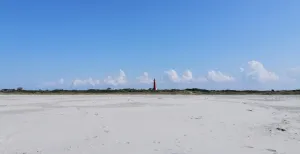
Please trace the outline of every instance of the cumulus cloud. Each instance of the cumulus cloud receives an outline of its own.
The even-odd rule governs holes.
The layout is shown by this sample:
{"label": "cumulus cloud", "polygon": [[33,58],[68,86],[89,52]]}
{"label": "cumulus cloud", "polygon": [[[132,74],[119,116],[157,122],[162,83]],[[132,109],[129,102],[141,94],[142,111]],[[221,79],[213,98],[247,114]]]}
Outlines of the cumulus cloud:
{"label": "cumulus cloud", "polygon": [[223,74],[223,73],[219,71],[215,71],[213,70],[208,72],[207,76],[205,77],[199,77],[195,78],[190,70],[185,70],[187,71],[183,72],[182,76],[179,76],[177,72],[175,70],[171,69],[171,70],[165,72],[167,75],[170,81],[177,83],[184,83],[201,82],[205,82],[209,81],[218,82],[230,82],[235,81],[235,78],[231,76]]}
{"label": "cumulus cloud", "polygon": [[111,76],[109,76],[105,79],[102,81],[98,79],[94,79],[90,77],[91,78],[85,79],[77,79],[73,80],[72,85],[72,87],[79,86],[89,86],[89,85],[94,87],[94,86],[102,84],[104,84],[116,86],[121,85],[127,83],[126,75],[124,71],[122,70],[120,70],[120,72],[119,76],[115,78]]}
{"label": "cumulus cloud", "polygon": [[189,70],[184,71],[182,75],[183,76],[179,76],[177,72],[174,70],[172,69],[164,72],[166,73],[169,80],[175,83],[183,83],[200,82],[206,82],[207,80],[207,79],[202,77],[198,78],[196,78],[194,77],[192,72]]}
{"label": "cumulus cloud", "polygon": [[148,73],[146,72],[144,72],[142,76],[137,77],[137,79],[140,83],[151,84],[153,82],[151,78],[150,78]]}
{"label": "cumulus cloud", "polygon": [[250,69],[247,73],[247,77],[249,77],[262,83],[268,82],[271,81],[275,81],[279,80],[279,76],[277,75],[273,72],[267,70],[261,62],[255,61],[253,60],[248,62],[248,65]]}
{"label": "cumulus cloud", "polygon": [[300,67],[294,67],[296,68],[291,68],[287,70],[287,76],[293,79],[299,79],[300,77]]}
{"label": "cumulus cloud", "polygon": [[190,70],[186,70],[183,74],[182,77],[182,81],[188,81],[186,82],[191,81],[193,80],[193,75],[191,71]]}
{"label": "cumulus cloud", "polygon": [[96,80],[95,78],[95,80],[91,78],[87,78],[89,79],[82,79],[84,80],[78,79],[76,79],[72,81],[72,87],[75,86],[83,86],[90,85],[94,87],[94,86],[99,84],[102,82],[100,80]]}
{"label": "cumulus cloud", "polygon": [[207,77],[207,79],[215,82],[231,82],[235,80],[235,78],[231,76],[223,74],[222,72],[218,71],[211,70],[213,71],[209,71]]}
{"label": "cumulus cloud", "polygon": [[170,81],[171,80],[172,82],[176,82],[177,83],[181,81],[181,80],[176,71],[172,69],[164,72],[167,74],[167,75]]}
{"label": "cumulus cloud", "polygon": [[111,76],[108,76],[105,80],[104,78],[104,83],[110,85],[116,86],[126,84],[127,82],[127,80],[125,72],[122,70],[120,70],[120,72],[119,76],[115,78]]}

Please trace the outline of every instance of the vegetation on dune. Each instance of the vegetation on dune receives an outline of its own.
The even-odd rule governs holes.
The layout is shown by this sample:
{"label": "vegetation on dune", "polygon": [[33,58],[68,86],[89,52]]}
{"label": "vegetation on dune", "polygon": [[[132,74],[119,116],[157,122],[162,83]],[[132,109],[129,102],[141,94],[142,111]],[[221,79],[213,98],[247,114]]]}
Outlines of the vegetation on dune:
{"label": "vegetation on dune", "polygon": [[210,90],[194,88],[184,89],[166,89],[158,90],[154,91],[154,90],[150,88],[148,89],[134,89],[130,88],[122,89],[113,89],[109,88],[105,89],[99,89],[77,90],[66,90],[62,89],[48,90],[24,90],[24,89],[20,87],[16,89],[1,89],[0,93],[5,94],[177,94],[198,95],[204,94],[219,95],[227,95],[225,94],[232,95],[236,94],[239,95],[253,94],[262,95],[299,95],[300,93],[300,89],[296,90],[269,90],[265,91],[253,90]]}

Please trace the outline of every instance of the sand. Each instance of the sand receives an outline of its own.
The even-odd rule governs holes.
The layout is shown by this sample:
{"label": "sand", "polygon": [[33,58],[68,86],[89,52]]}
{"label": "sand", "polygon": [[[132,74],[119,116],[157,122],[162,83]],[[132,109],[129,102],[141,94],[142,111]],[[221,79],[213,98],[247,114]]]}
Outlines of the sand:
{"label": "sand", "polygon": [[83,95],[69,96],[65,95],[57,96],[34,96],[0,95],[0,154],[7,154],[276,154],[300,154],[300,96],[218,96],[150,95],[111,95],[87,96]]}

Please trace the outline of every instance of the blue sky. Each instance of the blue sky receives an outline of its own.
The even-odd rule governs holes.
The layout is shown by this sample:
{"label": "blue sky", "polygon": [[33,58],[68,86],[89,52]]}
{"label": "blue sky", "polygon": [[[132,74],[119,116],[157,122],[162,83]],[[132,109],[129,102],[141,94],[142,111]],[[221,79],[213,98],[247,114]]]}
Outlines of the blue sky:
{"label": "blue sky", "polygon": [[300,87],[300,42],[300,0],[254,0],[250,1],[232,0],[191,0],[187,1],[179,0],[129,0],[125,1],[119,0],[104,1],[100,0],[87,0],[83,1],[75,0],[29,0],[25,1],[17,0],[5,0],[0,2],[0,67],[1,73],[0,88],[14,88],[21,86],[27,89],[35,89],[76,88],[76,89],[113,87],[118,88],[130,87],[135,88],[146,88],[151,87],[151,80],[155,77],[159,83],[158,88],[181,88],[192,87],[214,89],[291,89]]}

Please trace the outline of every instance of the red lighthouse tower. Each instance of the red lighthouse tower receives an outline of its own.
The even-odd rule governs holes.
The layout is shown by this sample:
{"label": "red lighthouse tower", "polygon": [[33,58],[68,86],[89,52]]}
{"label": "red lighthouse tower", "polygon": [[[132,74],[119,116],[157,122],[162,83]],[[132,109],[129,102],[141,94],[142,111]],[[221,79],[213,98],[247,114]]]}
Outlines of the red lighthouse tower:
{"label": "red lighthouse tower", "polygon": [[154,78],[153,83],[153,89],[154,91],[157,90],[156,84],[156,80]]}

